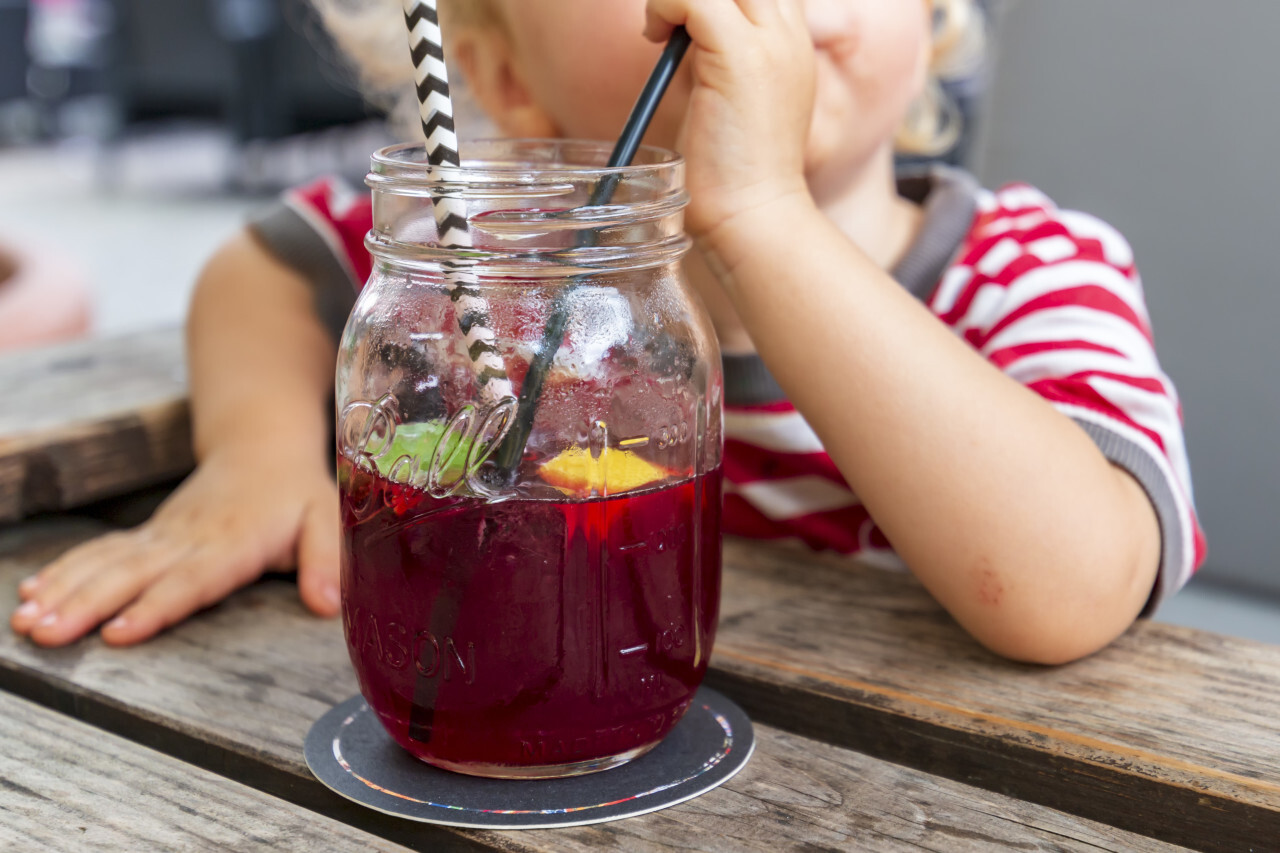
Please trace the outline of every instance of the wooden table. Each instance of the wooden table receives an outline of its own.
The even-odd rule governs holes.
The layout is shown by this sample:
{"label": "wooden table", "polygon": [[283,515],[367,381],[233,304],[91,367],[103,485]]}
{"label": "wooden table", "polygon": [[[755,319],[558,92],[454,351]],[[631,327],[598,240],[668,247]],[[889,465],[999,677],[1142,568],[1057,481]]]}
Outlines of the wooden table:
{"label": "wooden table", "polygon": [[[908,577],[790,548],[732,541],[726,546],[723,616],[708,682],[743,705],[757,723],[758,749],[748,768],[723,787],[674,808],[626,821],[571,829],[503,833],[448,829],[391,818],[351,804],[317,783],[303,763],[302,740],[316,717],[357,691],[338,624],[308,616],[288,579],[266,579],[140,648],[116,651],[91,638],[64,649],[46,651],[3,631],[0,645],[0,849],[98,850],[243,849],[727,850],[1068,850],[1280,850],[1280,648],[1154,623],[1139,624],[1110,648],[1080,663],[1054,669],[1010,664],[983,651]],[[0,359],[0,528],[0,611],[12,611],[17,581],[71,545],[145,513],[146,497],[85,504],[146,489],[180,474],[190,464],[179,338],[171,331]]]}

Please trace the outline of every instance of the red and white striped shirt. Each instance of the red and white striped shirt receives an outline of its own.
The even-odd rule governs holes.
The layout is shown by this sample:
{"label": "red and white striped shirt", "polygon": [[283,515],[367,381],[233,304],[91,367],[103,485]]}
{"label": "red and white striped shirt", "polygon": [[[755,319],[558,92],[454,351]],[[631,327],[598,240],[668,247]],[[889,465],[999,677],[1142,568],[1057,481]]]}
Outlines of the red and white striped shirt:
{"label": "red and white striped shirt", "polygon": [[[1116,230],[1090,215],[1061,209],[1032,186],[1014,185],[995,192],[980,189],[966,172],[939,168],[899,181],[900,192],[924,206],[924,225],[906,256],[892,272],[935,316],[1003,372],[1038,394],[1081,426],[1109,460],[1131,473],[1142,484],[1157,511],[1163,540],[1160,572],[1148,611],[1183,585],[1203,560],[1206,545],[1195,514],[1177,392],[1158,364],[1140,280],[1130,246]],[[828,549],[885,565],[901,565],[890,544],[832,462],[803,416],[789,403],[757,356],[725,358],[725,532],[755,538],[801,540],[816,549]],[[372,223],[368,195],[351,191],[338,181],[324,180],[286,194],[284,202],[251,225],[267,246],[313,281],[321,313],[337,334],[371,263],[362,241]]]}
{"label": "red and white striped shirt", "polygon": [[[1086,430],[1108,459],[1133,474],[1151,498],[1162,528],[1162,565],[1149,610],[1183,585],[1204,559],[1205,542],[1196,517],[1177,392],[1157,362],[1150,323],[1132,250],[1119,232],[1093,216],[1060,209],[1042,193],[1027,185],[1013,185],[996,192],[979,189],[967,174],[937,168],[915,182],[926,213],[924,230],[894,275],[946,325],[1004,373],[1043,397]],[[797,538],[816,549],[830,549],[883,565],[902,566],[884,535],[826,454],[817,435],[771,381],[762,365],[730,358],[726,360],[726,532],[759,538]]]}

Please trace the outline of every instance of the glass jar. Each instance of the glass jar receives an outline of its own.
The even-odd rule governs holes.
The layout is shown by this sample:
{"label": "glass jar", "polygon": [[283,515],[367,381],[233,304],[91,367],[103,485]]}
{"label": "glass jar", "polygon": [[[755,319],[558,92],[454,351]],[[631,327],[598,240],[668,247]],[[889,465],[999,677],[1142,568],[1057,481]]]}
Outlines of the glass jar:
{"label": "glass jar", "polygon": [[[506,140],[472,144],[464,169],[426,167],[422,146],[387,147],[373,157],[374,226],[366,242],[376,263],[343,334],[337,373],[337,430],[343,535],[342,592],[345,636],[363,694],[392,737],[412,754],[438,767],[484,776],[542,779],[601,770],[627,761],[653,748],[679,721],[706,671],[718,613],[721,543],[722,376],[717,343],[707,316],[683,278],[683,162],[671,151],[643,148],[630,168],[607,169],[608,147],[580,141]],[[437,239],[436,203],[466,216],[465,238],[450,248]]]}

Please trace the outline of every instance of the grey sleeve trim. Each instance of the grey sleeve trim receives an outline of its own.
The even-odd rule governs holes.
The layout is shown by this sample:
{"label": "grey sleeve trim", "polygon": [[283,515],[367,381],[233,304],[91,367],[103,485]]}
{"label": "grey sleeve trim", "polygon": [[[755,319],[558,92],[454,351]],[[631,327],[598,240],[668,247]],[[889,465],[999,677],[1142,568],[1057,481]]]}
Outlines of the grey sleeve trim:
{"label": "grey sleeve trim", "polygon": [[357,296],[358,285],[327,243],[303,217],[283,202],[278,202],[253,217],[248,224],[249,231],[279,260],[300,274],[312,288],[315,310],[335,342],[339,340]]}
{"label": "grey sleeve trim", "polygon": [[1099,448],[1107,459],[1135,477],[1147,494],[1155,509],[1161,533],[1162,546],[1159,570],[1154,588],[1140,616],[1149,618],[1166,599],[1178,590],[1183,562],[1183,521],[1178,512],[1171,485],[1149,453],[1134,442],[1098,424],[1075,419]]}
{"label": "grey sleeve trim", "polygon": [[898,186],[900,195],[923,205],[923,221],[910,247],[891,272],[892,276],[919,300],[927,301],[935,291],[947,270],[951,267],[970,232],[977,212],[979,185],[973,176],[962,170],[936,166],[923,173],[906,172],[899,175]]}
{"label": "grey sleeve trim", "polygon": [[724,355],[722,359],[725,385],[724,402],[726,406],[746,406],[767,404],[787,400],[786,396],[759,355],[755,354],[746,355]]}

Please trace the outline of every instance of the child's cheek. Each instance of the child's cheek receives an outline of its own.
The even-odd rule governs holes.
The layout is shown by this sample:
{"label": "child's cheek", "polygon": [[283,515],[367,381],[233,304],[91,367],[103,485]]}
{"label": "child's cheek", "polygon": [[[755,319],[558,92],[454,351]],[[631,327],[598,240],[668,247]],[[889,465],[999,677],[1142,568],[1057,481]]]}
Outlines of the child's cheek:
{"label": "child's cheek", "polygon": [[556,62],[559,67],[556,82],[559,86],[558,123],[567,136],[598,139],[614,139],[620,133],[630,109],[643,86],[658,52],[636,35],[641,44],[628,43],[629,51],[599,43]]}
{"label": "child's cheek", "polygon": [[564,136],[599,139],[615,139],[662,48],[642,37],[645,20],[643,0],[506,0],[506,10],[516,47],[535,97]]}

